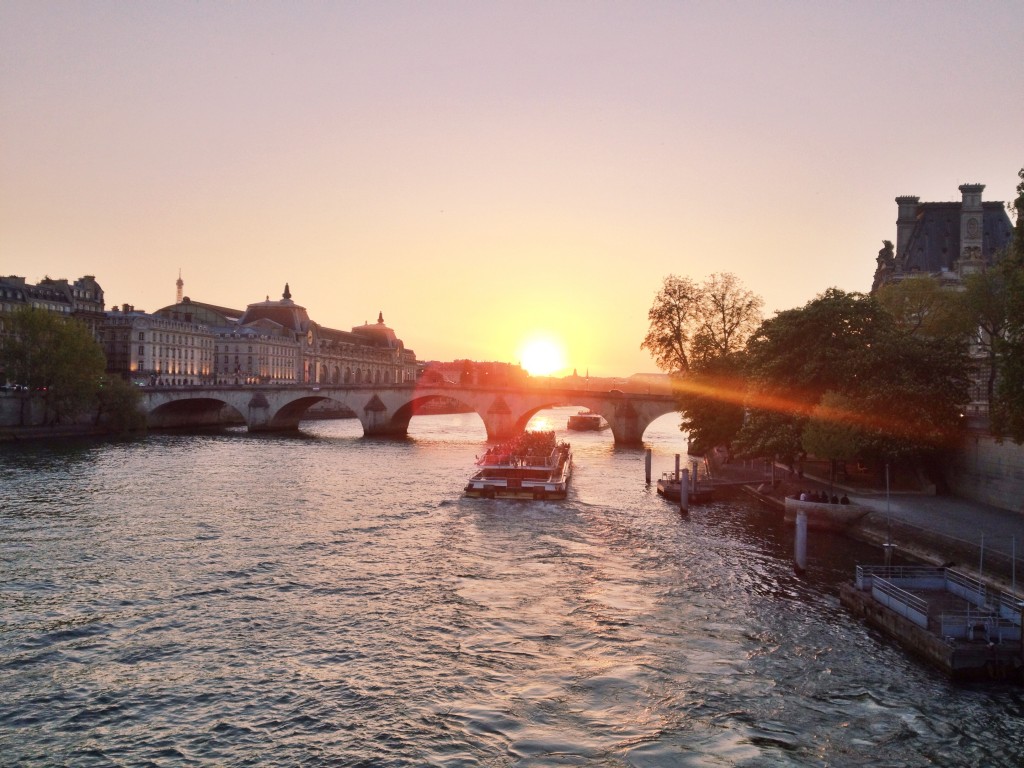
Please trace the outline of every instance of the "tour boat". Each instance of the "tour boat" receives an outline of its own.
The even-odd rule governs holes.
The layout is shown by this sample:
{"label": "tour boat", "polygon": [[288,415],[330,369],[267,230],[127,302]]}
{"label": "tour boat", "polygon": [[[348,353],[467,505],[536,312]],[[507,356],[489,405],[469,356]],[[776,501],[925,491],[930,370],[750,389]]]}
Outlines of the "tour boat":
{"label": "tour boat", "polygon": [[865,516],[870,510],[865,507],[849,503],[844,504],[819,501],[803,501],[787,496],[785,500],[785,508],[784,521],[791,524],[795,524],[797,513],[803,511],[806,515],[808,529],[825,530],[840,530]]}
{"label": "tour boat", "polygon": [[480,468],[470,479],[465,488],[465,495],[473,498],[544,499],[560,500],[566,497],[572,466],[572,454],[570,444],[563,442],[557,444],[553,432],[527,432],[514,440],[491,447],[477,462]]}
{"label": "tour boat", "polygon": [[568,419],[567,427],[569,430],[582,431],[598,431],[608,427],[608,423],[601,415],[588,410],[581,410],[575,415],[571,415]]}

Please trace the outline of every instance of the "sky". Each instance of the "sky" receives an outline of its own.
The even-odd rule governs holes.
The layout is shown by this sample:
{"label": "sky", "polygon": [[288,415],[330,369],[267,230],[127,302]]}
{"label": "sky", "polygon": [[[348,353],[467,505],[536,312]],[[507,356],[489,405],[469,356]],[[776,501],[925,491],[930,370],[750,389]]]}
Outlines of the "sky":
{"label": "sky", "polygon": [[766,314],[801,306],[829,287],[867,292],[883,239],[895,240],[896,196],[912,194],[926,201],[959,200],[962,183],[983,183],[985,200],[1011,200],[1024,159],[1024,31],[1019,0],[971,2],[599,2],[430,2],[140,2],[0,0],[0,274],[29,278],[97,276],[109,305],[128,303],[150,312],[174,302],[179,269],[191,299],[234,308],[280,296],[287,281],[294,299],[322,326],[347,329],[382,316],[420,359],[523,361],[525,342],[542,338],[564,352],[557,373],[621,376],[657,370],[642,344],[651,302],[669,273],[701,280],[728,271],[765,300]]}

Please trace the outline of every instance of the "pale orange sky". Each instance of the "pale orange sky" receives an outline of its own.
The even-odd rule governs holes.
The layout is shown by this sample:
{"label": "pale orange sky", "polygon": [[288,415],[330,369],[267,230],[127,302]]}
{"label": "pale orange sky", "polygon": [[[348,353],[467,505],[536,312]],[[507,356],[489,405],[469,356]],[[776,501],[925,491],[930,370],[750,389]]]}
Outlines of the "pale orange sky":
{"label": "pale orange sky", "polygon": [[285,282],[316,322],[342,329],[383,317],[422,359],[518,360],[520,342],[530,334],[547,333],[566,344],[567,368],[604,376],[656,370],[641,349],[649,306],[664,276],[733,272],[773,310],[799,306],[830,286],[867,291],[882,239],[895,239],[895,195],[916,194],[924,200],[956,200],[960,183],[986,183],[985,200],[1011,200],[1024,157],[1024,46],[1019,3],[617,2],[195,2],[0,2],[0,272],[29,278],[97,276],[110,304],[128,302],[150,311],[173,302],[179,267],[190,298],[233,307],[280,295]]}

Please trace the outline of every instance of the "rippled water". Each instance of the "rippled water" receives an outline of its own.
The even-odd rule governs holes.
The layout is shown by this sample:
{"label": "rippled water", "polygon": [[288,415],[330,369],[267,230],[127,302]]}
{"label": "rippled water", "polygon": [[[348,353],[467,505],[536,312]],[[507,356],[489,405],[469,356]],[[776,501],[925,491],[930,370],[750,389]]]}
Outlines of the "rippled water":
{"label": "rippled water", "polygon": [[[880,559],[869,547],[820,534],[811,539],[809,576],[796,578],[790,565],[791,534],[772,513],[740,497],[694,508],[686,519],[643,483],[643,451],[614,449],[610,433],[570,433],[578,463],[567,503],[464,500],[460,492],[486,439],[477,416],[415,417],[409,441],[364,440],[355,421],[305,423],[302,436],[262,437],[235,431],[202,436],[156,435],[133,442],[0,447],[0,605],[0,765],[363,765],[367,766],[1018,765],[1024,762],[1024,696],[1018,688],[955,687],[846,615],[835,596],[856,562]],[[669,470],[683,442],[671,416],[647,430],[657,472]],[[568,409],[540,413],[536,425],[563,428]]]}

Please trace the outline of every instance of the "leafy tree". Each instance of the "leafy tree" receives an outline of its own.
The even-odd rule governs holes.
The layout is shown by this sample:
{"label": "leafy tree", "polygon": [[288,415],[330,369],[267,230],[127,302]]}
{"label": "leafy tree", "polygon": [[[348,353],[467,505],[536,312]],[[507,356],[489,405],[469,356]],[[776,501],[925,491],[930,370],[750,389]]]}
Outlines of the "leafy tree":
{"label": "leafy tree", "polygon": [[146,418],[140,407],[141,396],[137,387],[117,375],[103,378],[97,394],[97,407],[95,424],[103,423],[113,430],[119,432],[133,431],[143,429],[146,424]]}
{"label": "leafy tree", "polygon": [[690,369],[690,351],[694,333],[698,326],[700,289],[692,279],[670,275],[664,278],[663,284],[648,312],[649,329],[640,347],[649,351],[659,368],[670,374],[680,375]]}
{"label": "leafy tree", "polygon": [[846,397],[847,410],[861,414],[858,427],[864,438],[863,450],[877,456],[893,457],[943,447],[961,427],[960,413],[967,399],[967,359],[964,345],[952,339],[934,339],[907,334],[873,297],[832,288],[799,309],[785,311],[764,322],[747,345],[748,417],[736,440],[742,454],[776,456],[790,462],[803,451],[803,432],[828,391]]}
{"label": "leafy tree", "polygon": [[648,312],[649,330],[640,347],[650,352],[661,369],[671,374],[684,374],[696,364],[731,354],[742,349],[747,339],[760,322],[763,300],[745,288],[733,274],[711,274],[701,285],[691,279],[668,275]]}
{"label": "leafy tree", "polygon": [[10,334],[5,340],[1,354],[8,380],[45,393],[47,423],[58,423],[65,419],[73,418],[87,410],[93,404],[105,366],[105,358],[100,347],[84,324],[41,309],[28,307],[17,311],[11,317]]}
{"label": "leafy tree", "polygon": [[924,274],[907,276],[897,282],[889,282],[880,287],[874,294],[879,303],[895,320],[898,328],[908,334],[939,338],[945,338],[964,335],[972,330],[971,316],[960,294],[942,286],[936,277]]}
{"label": "leafy tree", "polygon": [[954,446],[962,434],[964,409],[969,399],[970,369],[966,345],[962,339],[940,339],[911,337],[899,334],[884,334],[876,340],[860,359],[865,372],[847,392],[854,402],[856,409],[864,415],[861,426],[865,441],[862,456],[883,460],[893,460],[902,457],[932,454]]}
{"label": "leafy tree", "polygon": [[703,361],[679,383],[682,419],[680,428],[689,434],[691,454],[700,455],[717,446],[729,447],[743,425],[744,412],[745,381],[743,377],[743,366],[744,356],[740,351]]}
{"label": "leafy tree", "polygon": [[817,406],[812,409],[808,422],[801,436],[801,442],[805,452],[816,457],[829,459],[832,465],[830,476],[834,478],[835,460],[857,458],[865,443],[862,429],[859,425],[858,410],[852,398],[836,392],[826,392]]}
{"label": "leafy tree", "polygon": [[1008,253],[999,266],[1004,281],[1006,322],[1005,333],[993,341],[993,353],[998,365],[998,383],[990,400],[991,408],[991,429],[997,437],[1009,436],[1018,444],[1024,443],[1024,167],[1017,173],[1021,180],[1017,187],[1017,196],[1013,202],[1016,218],[1013,237]]}
{"label": "leafy tree", "polygon": [[748,418],[738,437],[741,452],[748,455],[775,455],[786,461],[793,461],[802,451],[800,437],[809,414],[826,391],[845,391],[860,373],[856,365],[864,350],[878,335],[880,326],[891,327],[891,319],[871,297],[831,288],[801,308],[783,311],[763,323],[747,343]]}
{"label": "leafy tree", "polygon": [[695,366],[727,357],[743,348],[762,320],[763,298],[744,288],[738,279],[732,273],[716,274],[711,275],[702,285],[696,329],[693,335],[691,354],[691,364]]}
{"label": "leafy tree", "polygon": [[742,383],[742,361],[744,344],[760,323],[763,300],[742,286],[738,278],[729,273],[715,273],[699,285],[691,279],[668,275],[648,314],[650,324],[648,333],[641,346],[651,352],[659,367],[678,378],[676,384],[680,394],[681,428],[689,433],[694,453],[703,452],[717,445],[728,445],[743,422]]}

